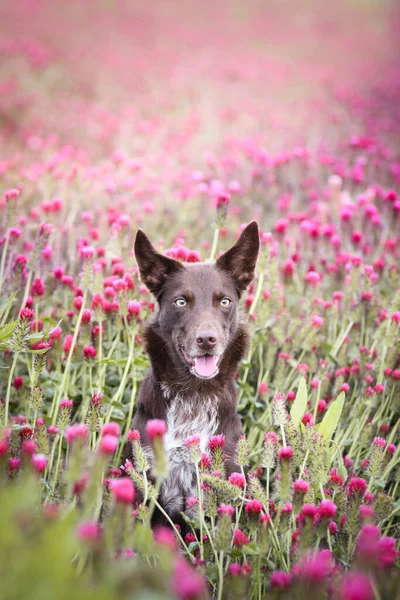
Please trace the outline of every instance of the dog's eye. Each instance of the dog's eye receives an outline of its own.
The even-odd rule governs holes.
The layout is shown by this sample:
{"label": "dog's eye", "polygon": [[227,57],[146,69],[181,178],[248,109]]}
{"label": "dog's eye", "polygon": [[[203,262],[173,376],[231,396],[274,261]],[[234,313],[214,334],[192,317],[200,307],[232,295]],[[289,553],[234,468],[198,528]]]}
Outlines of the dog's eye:
{"label": "dog's eye", "polygon": [[185,299],[183,298],[179,298],[174,301],[174,304],[179,307],[183,307],[186,306],[187,303]]}
{"label": "dog's eye", "polygon": [[231,300],[228,298],[226,297],[222,299],[220,303],[222,307],[227,307],[231,304]]}

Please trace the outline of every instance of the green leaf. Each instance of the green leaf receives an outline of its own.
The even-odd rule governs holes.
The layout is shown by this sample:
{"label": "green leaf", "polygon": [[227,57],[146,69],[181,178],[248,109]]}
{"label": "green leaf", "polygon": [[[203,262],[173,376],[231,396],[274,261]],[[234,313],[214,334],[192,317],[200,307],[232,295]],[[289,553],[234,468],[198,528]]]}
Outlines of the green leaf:
{"label": "green leaf", "polygon": [[42,355],[49,352],[49,348],[44,348],[42,349],[25,349],[24,353],[25,352],[33,354]]}
{"label": "green leaf", "polygon": [[15,320],[4,325],[0,326],[0,341],[2,341],[10,339],[15,328],[18,322],[19,321]]}
{"label": "green leaf", "polygon": [[121,410],[117,408],[114,408],[112,411],[112,418],[117,419],[115,420],[123,421],[125,418],[125,413]]}
{"label": "green leaf", "polygon": [[26,337],[26,339],[32,342],[41,341],[43,338],[44,334],[41,332],[36,332],[38,333],[34,333]]}
{"label": "green leaf", "polygon": [[0,318],[5,313],[9,306],[13,301],[15,298],[17,294],[17,292],[14,292],[5,302],[0,305]]}
{"label": "green leaf", "polygon": [[211,565],[207,567],[207,576],[210,581],[216,581],[218,578],[219,572],[218,574],[218,569],[216,565]]}
{"label": "green leaf", "polygon": [[196,541],[192,542],[191,542],[188,547],[189,552],[193,553],[195,550],[199,548],[199,543]]}
{"label": "green leaf", "polygon": [[325,356],[329,355],[332,351],[333,347],[332,345],[326,342],[323,342],[321,345],[321,350],[323,355]]}
{"label": "green leaf", "polygon": [[331,403],[321,423],[317,428],[319,434],[328,440],[332,437],[339,423],[345,399],[345,393],[341,392],[335,401]]}
{"label": "green leaf", "polygon": [[259,553],[259,551],[253,547],[249,545],[243,545],[241,548],[241,550],[242,554],[252,556],[258,555]]}
{"label": "green leaf", "polygon": [[294,401],[291,408],[290,414],[293,425],[295,427],[298,429],[302,418],[306,411],[307,404],[308,398],[307,387],[306,382],[304,377],[301,377],[299,383],[298,390]]}

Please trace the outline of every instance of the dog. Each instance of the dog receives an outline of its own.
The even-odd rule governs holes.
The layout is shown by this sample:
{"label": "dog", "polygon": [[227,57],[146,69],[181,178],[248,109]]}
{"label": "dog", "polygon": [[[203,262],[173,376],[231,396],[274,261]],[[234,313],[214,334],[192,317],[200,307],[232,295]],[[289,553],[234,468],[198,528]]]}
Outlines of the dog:
{"label": "dog", "polygon": [[237,443],[243,431],[237,411],[237,395],[235,383],[235,372],[248,347],[248,332],[239,317],[239,298],[254,278],[259,248],[259,233],[257,223],[253,220],[242,232],[236,243],[213,263],[207,262],[184,264],[157,252],[144,232],[138,229],[134,249],[141,280],[157,300],[158,310],[153,322],[146,327],[144,333],[145,348],[150,358],[151,368],[140,387],[132,427],[140,432],[143,447],[151,456],[151,444],[146,435],[146,422],[151,419],[164,419],[167,425],[164,444],[168,459],[168,474],[163,482],[159,501],[170,518],[178,522],[180,513],[186,509],[186,498],[197,495],[195,469],[185,442],[188,436],[199,435],[201,452],[207,451],[208,440],[214,435],[225,434],[224,450],[226,457],[225,469],[228,475],[237,469],[234,459]]}

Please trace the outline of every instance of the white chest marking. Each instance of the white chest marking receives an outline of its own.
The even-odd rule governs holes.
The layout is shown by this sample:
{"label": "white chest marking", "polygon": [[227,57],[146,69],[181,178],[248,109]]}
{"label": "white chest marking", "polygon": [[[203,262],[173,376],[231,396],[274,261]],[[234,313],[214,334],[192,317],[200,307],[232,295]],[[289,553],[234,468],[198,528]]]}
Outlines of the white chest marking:
{"label": "white chest marking", "polygon": [[209,439],[216,433],[219,424],[217,406],[218,398],[214,396],[206,398],[199,396],[184,398],[179,395],[174,395],[170,387],[166,384],[161,384],[162,391],[166,399],[170,400],[170,407],[166,415],[167,431],[164,440],[165,449],[168,456],[168,474],[162,486],[162,499],[164,507],[170,514],[184,510],[184,499],[191,496],[197,496],[197,489],[194,465],[190,455],[190,450],[185,447],[185,440],[192,435],[198,435],[200,439],[200,448],[202,452],[206,451]]}

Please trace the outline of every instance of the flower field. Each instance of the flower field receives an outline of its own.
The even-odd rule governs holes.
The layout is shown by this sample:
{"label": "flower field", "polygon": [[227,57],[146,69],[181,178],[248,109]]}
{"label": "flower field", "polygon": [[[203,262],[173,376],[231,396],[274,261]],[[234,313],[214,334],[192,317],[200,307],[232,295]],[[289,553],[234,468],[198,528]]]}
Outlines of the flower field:
{"label": "flower field", "polygon": [[[0,570],[2,597],[9,599],[166,599],[393,600],[400,597],[400,86],[398,35],[400,12],[395,3],[340,1],[333,8],[315,0],[300,2],[141,2],[104,0],[69,3],[23,0],[3,3],[0,12]],[[239,471],[226,477],[223,435],[212,437],[204,454],[195,435],[185,441],[196,468],[198,496],[187,499],[186,533],[170,520],[169,527],[150,528],[151,516],[160,507],[158,494],[166,469],[162,423],[149,423],[154,452],[156,483],[149,481],[147,456],[131,423],[139,386],[150,364],[143,347],[143,326],[157,310],[154,299],[139,279],[132,246],[137,228],[143,228],[161,252],[184,262],[208,261],[233,244],[246,224],[254,218],[260,226],[261,246],[256,278],[242,298],[243,319],[251,333],[252,344],[236,375],[244,434],[235,453]],[[133,461],[123,461],[125,445],[131,445]]]}

